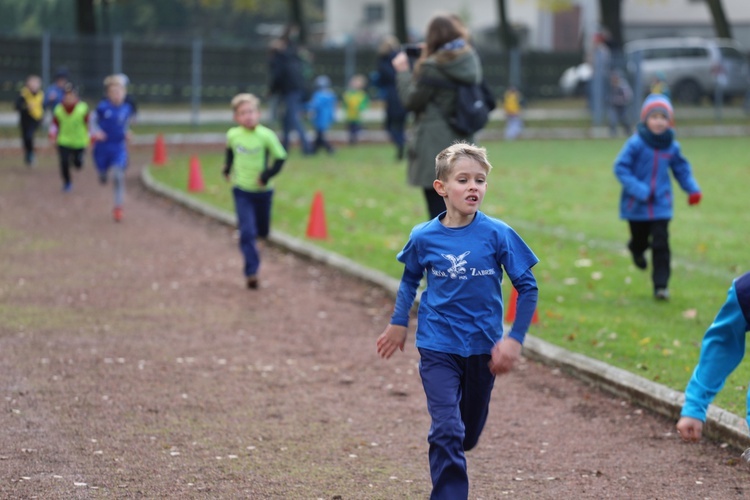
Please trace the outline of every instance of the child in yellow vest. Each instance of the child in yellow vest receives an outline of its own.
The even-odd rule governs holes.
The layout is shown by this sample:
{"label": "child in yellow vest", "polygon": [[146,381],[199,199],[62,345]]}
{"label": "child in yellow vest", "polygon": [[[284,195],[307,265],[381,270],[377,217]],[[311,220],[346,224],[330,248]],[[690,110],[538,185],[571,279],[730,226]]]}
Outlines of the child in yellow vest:
{"label": "child in yellow vest", "polygon": [[88,122],[89,116],[89,106],[84,102],[80,101],[76,90],[70,82],[64,87],[64,95],[61,103],[56,105],[53,110],[53,121],[49,134],[51,144],[56,142],[57,146],[64,192],[69,192],[72,187],[70,172],[70,160],[79,171],[83,165],[83,157],[85,149],[89,142]]}
{"label": "child in yellow vest", "polygon": [[33,166],[34,162],[34,137],[37,129],[42,119],[44,111],[43,106],[44,93],[41,90],[41,79],[35,75],[29,75],[26,80],[25,84],[20,91],[15,103],[15,108],[19,113],[19,122],[24,152],[25,163],[29,166]]}
{"label": "child in yellow vest", "polygon": [[521,108],[522,96],[518,89],[514,86],[510,86],[504,94],[503,105],[506,123],[505,136],[505,140],[514,140],[520,135],[523,129],[523,121],[521,115]]}
{"label": "child in yellow vest", "polygon": [[351,77],[347,90],[343,93],[343,100],[346,113],[346,119],[349,132],[349,144],[356,144],[358,140],[358,135],[362,128],[362,113],[369,105],[369,97],[365,90],[366,79],[363,75],[357,74]]}

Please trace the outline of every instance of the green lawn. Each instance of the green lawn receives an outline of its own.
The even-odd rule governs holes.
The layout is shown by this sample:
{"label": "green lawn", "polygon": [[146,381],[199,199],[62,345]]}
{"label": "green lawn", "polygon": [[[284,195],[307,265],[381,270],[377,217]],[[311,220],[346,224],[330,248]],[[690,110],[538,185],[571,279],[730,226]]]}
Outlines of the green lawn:
{"label": "green lawn", "polygon": [[[619,188],[611,167],[623,140],[486,142],[493,167],[483,211],[513,225],[542,260],[534,269],[540,285],[539,322],[530,333],[549,342],[622,368],[678,390],[683,390],[698,357],[702,335],[725,298],[731,279],[749,268],[746,250],[748,215],[746,205],[750,166],[746,138],[687,138],[680,141],[705,195],[698,207],[687,207],[687,198],[676,185],[676,215],[670,227],[673,257],[672,300],[666,304],[653,301],[649,274],[635,269],[625,249],[627,226],[617,215]],[[342,146],[334,156],[301,157],[295,150],[276,181],[273,229],[304,239],[313,196],[319,190],[324,196],[329,240],[314,243],[399,278],[401,269],[394,257],[406,240],[412,226],[424,220],[426,212],[420,190],[406,186],[404,164],[395,161],[392,147],[385,145],[362,145],[355,147]],[[232,211],[229,187],[220,175],[222,154],[202,154],[200,158],[207,190],[196,197]],[[743,365],[732,375],[715,404],[744,417],[747,383],[750,378],[750,364]],[[170,164],[150,169],[155,179],[183,190],[187,185],[189,155],[170,154]]]}

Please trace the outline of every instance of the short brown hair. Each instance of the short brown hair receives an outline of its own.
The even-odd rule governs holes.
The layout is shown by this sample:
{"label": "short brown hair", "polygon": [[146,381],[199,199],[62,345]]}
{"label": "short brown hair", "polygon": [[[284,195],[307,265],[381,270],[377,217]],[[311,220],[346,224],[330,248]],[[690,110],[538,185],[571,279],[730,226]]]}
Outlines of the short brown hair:
{"label": "short brown hair", "polygon": [[235,96],[231,101],[231,106],[233,111],[237,111],[237,110],[241,104],[248,103],[255,107],[256,109],[259,108],[260,102],[259,98],[254,95],[250,93],[240,93]]}
{"label": "short brown hair", "polygon": [[489,162],[486,149],[466,142],[457,142],[443,150],[435,157],[435,166],[436,178],[442,180],[446,180],[458,160],[464,158],[473,160],[480,164],[487,174],[493,168]]}

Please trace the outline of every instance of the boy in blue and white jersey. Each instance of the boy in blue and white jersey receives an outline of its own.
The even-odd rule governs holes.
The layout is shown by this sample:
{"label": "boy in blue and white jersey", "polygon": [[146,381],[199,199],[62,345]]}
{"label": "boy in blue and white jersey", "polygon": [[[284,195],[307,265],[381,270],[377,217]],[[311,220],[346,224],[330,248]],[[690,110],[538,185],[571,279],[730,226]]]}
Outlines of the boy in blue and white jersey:
{"label": "boy in blue and white jersey", "polygon": [[118,75],[111,75],[104,80],[105,93],[106,97],[97,106],[91,120],[92,138],[96,141],[93,150],[94,161],[102,184],[106,184],[109,170],[113,170],[114,184],[114,200],[113,217],[116,222],[122,221],[125,184],[125,172],[128,162],[127,142],[130,136],[129,125],[134,113],[132,106],[125,101],[127,91],[124,80]]}
{"label": "boy in blue and white jersey", "polygon": [[[491,168],[485,149],[466,143],[456,143],[437,154],[434,189],[445,200],[446,210],[437,217],[414,227],[407,243],[397,257],[405,266],[391,322],[377,340],[377,353],[384,358],[390,358],[397,349],[404,350],[410,310],[422,278],[426,275],[427,285],[420,299],[416,332],[416,346],[420,354],[420,373],[432,422],[428,437],[430,466],[433,488],[431,498],[464,499],[468,497],[468,480],[465,453],[476,445],[487,419],[491,393],[496,375],[508,373],[520,357],[522,344],[536,308],[538,293],[537,284],[531,269],[539,260],[516,232],[504,222],[489,217],[479,210],[487,189],[486,179]],[[503,304],[501,286],[503,271],[507,274],[518,293],[516,319],[509,333],[503,337]]]}

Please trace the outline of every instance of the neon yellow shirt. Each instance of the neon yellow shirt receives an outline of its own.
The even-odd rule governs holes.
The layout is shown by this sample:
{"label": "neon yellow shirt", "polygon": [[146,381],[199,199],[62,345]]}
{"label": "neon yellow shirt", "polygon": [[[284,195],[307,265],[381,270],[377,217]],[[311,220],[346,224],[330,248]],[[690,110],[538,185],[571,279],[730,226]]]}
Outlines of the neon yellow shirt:
{"label": "neon yellow shirt", "polygon": [[259,124],[252,130],[239,126],[231,128],[227,133],[227,147],[232,149],[233,154],[232,175],[233,185],[245,191],[252,192],[259,192],[271,190],[274,182],[270,179],[266,186],[259,185],[258,180],[262,172],[276,160],[281,159],[286,159],[287,153],[281,144],[275,132],[268,128]]}
{"label": "neon yellow shirt", "polygon": [[517,91],[509,90],[505,92],[503,106],[504,110],[507,115],[518,115],[520,112],[520,97]]}
{"label": "neon yellow shirt", "polygon": [[28,114],[35,120],[41,120],[43,113],[43,101],[44,93],[40,91],[34,94],[26,87],[23,87],[20,92],[22,97],[26,102]]}
{"label": "neon yellow shirt", "polygon": [[59,127],[57,138],[58,145],[74,149],[83,149],[88,145],[89,139],[88,126],[86,122],[86,117],[89,110],[88,105],[84,102],[78,101],[70,113],[67,112],[62,104],[56,105],[53,111]]}
{"label": "neon yellow shirt", "polygon": [[363,110],[366,109],[369,104],[369,98],[366,92],[362,90],[347,90],[342,97],[345,105],[347,121],[353,122],[357,122],[361,121],[361,115]]}

